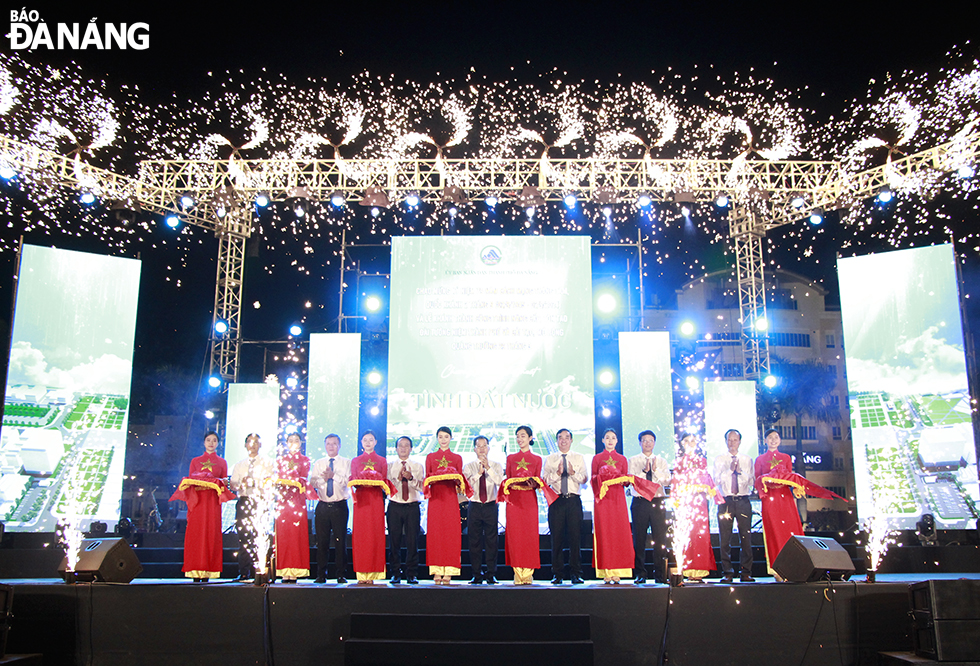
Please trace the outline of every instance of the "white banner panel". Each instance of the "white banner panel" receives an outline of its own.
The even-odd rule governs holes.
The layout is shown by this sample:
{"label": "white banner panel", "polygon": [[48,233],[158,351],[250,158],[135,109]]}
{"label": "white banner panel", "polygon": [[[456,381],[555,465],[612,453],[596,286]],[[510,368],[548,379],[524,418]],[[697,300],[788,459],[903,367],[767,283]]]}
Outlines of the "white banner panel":
{"label": "white banner panel", "polygon": [[260,436],[262,444],[260,455],[273,460],[276,456],[279,421],[280,393],[279,387],[263,383],[236,383],[229,386],[226,428],[225,433],[225,456],[230,470],[236,462],[243,459],[248,455],[245,446],[245,438],[252,433],[256,433]]}
{"label": "white banner panel", "polygon": [[624,455],[628,458],[641,452],[637,434],[644,430],[653,430],[657,439],[655,452],[669,461],[673,461],[676,450],[672,395],[669,332],[619,332],[620,383],[622,400],[623,444]]}
{"label": "white banner panel", "polygon": [[975,528],[977,503],[980,499],[975,443],[971,415],[954,251],[951,245],[940,245],[838,260],[858,513],[860,521],[876,515],[887,517],[891,528],[912,530],[923,513],[933,513],[938,528]]}
{"label": "white banner panel", "polygon": [[709,469],[718,455],[728,452],[725,434],[728,430],[734,428],[742,434],[740,452],[754,459],[758,454],[758,436],[756,392],[755,382],[749,381],[721,381],[703,383],[704,397],[705,438],[702,446],[706,452],[709,463]]}
{"label": "white banner panel", "polygon": [[0,518],[11,531],[53,532],[60,518],[75,515],[83,528],[94,519],[114,526],[119,517],[127,431],[140,261],[27,245],[22,251],[0,447]]}
{"label": "white banner panel", "polygon": [[307,456],[314,460],[325,456],[324,439],[328,434],[335,433],[341,437],[342,455],[352,458],[357,455],[360,382],[360,365],[361,337],[359,333],[326,333],[310,335],[309,388],[307,411]]}

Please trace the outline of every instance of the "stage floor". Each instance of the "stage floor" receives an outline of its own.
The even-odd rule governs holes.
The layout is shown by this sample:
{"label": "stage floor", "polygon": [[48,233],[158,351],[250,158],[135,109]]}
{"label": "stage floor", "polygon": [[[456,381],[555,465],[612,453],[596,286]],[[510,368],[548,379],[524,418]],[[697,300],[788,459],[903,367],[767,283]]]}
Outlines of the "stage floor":
{"label": "stage floor", "polygon": [[599,580],[576,586],[541,583],[516,588],[511,581],[495,586],[470,586],[464,581],[446,587],[426,581],[417,586],[315,584],[312,580],[261,587],[224,580],[205,584],[169,579],[136,579],[130,584],[65,584],[57,579],[5,580],[15,588],[8,652],[44,652],[44,664],[261,664],[270,653],[276,664],[343,664],[351,613],[380,613],[454,615],[520,615],[589,614],[596,664],[657,664],[666,626],[666,651],[671,665],[877,664],[877,652],[912,650],[908,613],[908,584],[929,579],[980,578],[980,574],[880,574],[874,584],[863,583],[863,575],[849,582],[793,584],[762,577],[755,583],[710,583],[673,588],[662,585],[605,585]]}

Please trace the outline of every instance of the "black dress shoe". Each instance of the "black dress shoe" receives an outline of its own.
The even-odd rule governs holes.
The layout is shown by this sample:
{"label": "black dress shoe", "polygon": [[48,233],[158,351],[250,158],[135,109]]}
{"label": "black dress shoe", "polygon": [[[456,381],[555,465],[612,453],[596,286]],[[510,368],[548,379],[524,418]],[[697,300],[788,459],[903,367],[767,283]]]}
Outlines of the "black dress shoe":
{"label": "black dress shoe", "polygon": [[579,585],[584,584],[585,581],[579,576],[577,576],[573,575],[571,579],[571,584],[574,585]]}
{"label": "black dress shoe", "polygon": [[563,581],[562,577],[555,575],[551,580],[551,584],[554,585],[561,585]]}
{"label": "black dress shoe", "polygon": [[411,576],[406,579],[406,583],[410,585],[418,585],[419,583],[418,579],[414,576]]}
{"label": "black dress shoe", "polygon": [[494,585],[498,584],[498,581],[495,576],[496,575],[490,574],[485,577],[486,584],[490,585]]}
{"label": "black dress shoe", "polygon": [[646,583],[647,579],[643,576],[637,576],[636,578],[635,576],[633,583],[636,585],[642,585]]}
{"label": "black dress shoe", "polygon": [[469,582],[470,585],[478,585],[482,583],[482,577],[478,576],[474,576]]}
{"label": "black dress shoe", "polygon": [[321,576],[320,576],[315,579],[315,583],[318,584],[325,584],[326,582],[326,578]]}
{"label": "black dress shoe", "polygon": [[733,582],[733,574],[726,574],[721,578],[720,582],[724,584],[728,584]]}
{"label": "black dress shoe", "polygon": [[392,576],[389,581],[391,585],[397,585],[401,584],[401,580],[400,576],[396,575],[397,576]]}
{"label": "black dress shoe", "polygon": [[336,583],[339,585],[343,585],[348,583],[347,579],[341,576],[336,579]]}
{"label": "black dress shoe", "polygon": [[743,574],[740,578],[740,582],[747,583],[752,583],[757,581],[751,576],[752,575],[747,574]]}

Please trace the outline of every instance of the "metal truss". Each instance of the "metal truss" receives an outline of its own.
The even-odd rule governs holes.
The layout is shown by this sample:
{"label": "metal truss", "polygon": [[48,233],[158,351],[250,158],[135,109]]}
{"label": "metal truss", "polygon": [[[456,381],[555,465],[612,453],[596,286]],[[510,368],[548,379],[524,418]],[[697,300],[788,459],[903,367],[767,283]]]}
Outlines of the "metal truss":
{"label": "metal truss", "polygon": [[[974,164],[980,152],[980,131],[963,131],[945,144],[898,158],[893,150],[883,165],[851,173],[841,162],[764,160],[747,153],[732,160],[583,158],[579,159],[442,159],[295,159],[245,160],[235,156],[225,160],[142,160],[136,176],[123,176],[47,150],[0,136],[0,161],[58,185],[91,191],[103,198],[138,201],[144,208],[160,214],[178,213],[184,221],[213,231],[220,238],[214,317],[228,322],[229,332],[212,340],[211,365],[229,382],[237,379],[245,241],[251,233],[250,212],[253,198],[261,192],[274,201],[287,199],[295,188],[303,186],[310,197],[322,200],[341,192],[349,202],[361,199],[370,187],[384,191],[392,201],[413,192],[429,203],[442,201],[446,187],[458,188],[469,200],[495,196],[504,200],[518,198],[524,187],[536,187],[545,201],[560,201],[568,192],[607,202],[632,201],[642,193],[659,202],[685,201],[704,204],[725,193],[733,205],[728,221],[735,250],[746,376],[754,379],[769,371],[768,338],[753,325],[766,311],[765,282],[762,240],[768,230],[799,220],[813,208],[839,209],[874,195],[884,186],[930,195],[941,187],[941,178],[962,166]],[[180,201],[188,195],[195,203],[187,208]],[[802,197],[804,209],[794,203]]]}

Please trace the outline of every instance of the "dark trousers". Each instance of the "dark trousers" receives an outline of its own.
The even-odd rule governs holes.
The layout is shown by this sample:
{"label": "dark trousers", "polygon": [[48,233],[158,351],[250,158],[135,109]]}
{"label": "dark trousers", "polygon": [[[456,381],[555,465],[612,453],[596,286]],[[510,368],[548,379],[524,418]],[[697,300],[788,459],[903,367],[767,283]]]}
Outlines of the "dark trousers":
{"label": "dark trousers", "polygon": [[[634,575],[661,581],[666,579],[663,563],[668,554],[667,543],[666,514],[664,506],[665,498],[656,498],[652,501],[639,497],[633,497],[631,504],[632,528],[633,542],[635,554]],[[648,529],[652,535],[653,543],[653,554],[652,577],[650,576],[645,563],[646,537]]]}
{"label": "dark trousers", "polygon": [[255,500],[249,497],[241,497],[237,500],[236,509],[236,529],[240,543],[237,555],[239,575],[248,578],[254,577],[255,569],[253,556],[257,534],[251,520],[255,507]]}
{"label": "dark trousers", "polygon": [[571,494],[567,496],[560,496],[549,506],[548,517],[552,546],[552,567],[554,576],[563,577],[564,573],[563,545],[567,542],[569,554],[569,564],[571,577],[581,577],[581,529],[583,514],[581,499],[579,495]]}
{"label": "dark trousers", "polygon": [[741,575],[751,575],[753,560],[751,532],[751,520],[752,510],[749,496],[726,496],[724,505],[718,505],[718,519],[721,561],[724,574],[734,574],[731,558],[731,542],[733,530],[733,519],[737,522],[740,539],[740,557]]}
{"label": "dark trousers", "polygon": [[[401,575],[407,578],[417,577],[418,565],[419,560],[417,543],[420,526],[420,502],[402,503],[389,500],[386,516],[390,548],[390,558],[389,575],[393,577]],[[406,549],[405,565],[401,568],[400,555],[403,532]]]}
{"label": "dark trousers", "polygon": [[346,563],[347,527],[349,515],[349,509],[346,501],[328,502],[319,501],[316,506],[315,513],[315,524],[317,551],[317,578],[326,578],[327,572],[329,547],[333,547],[335,551],[335,558],[336,578],[346,577]]}
{"label": "dark trousers", "polygon": [[474,577],[480,577],[485,554],[486,575],[496,576],[498,545],[498,507],[496,502],[481,503],[471,500],[468,507],[468,543],[470,554],[470,561]]}

